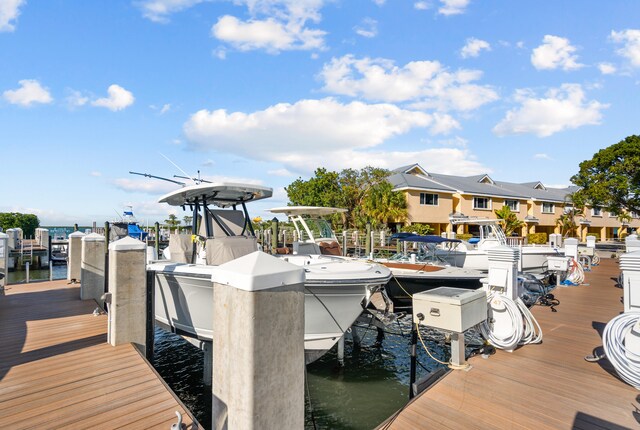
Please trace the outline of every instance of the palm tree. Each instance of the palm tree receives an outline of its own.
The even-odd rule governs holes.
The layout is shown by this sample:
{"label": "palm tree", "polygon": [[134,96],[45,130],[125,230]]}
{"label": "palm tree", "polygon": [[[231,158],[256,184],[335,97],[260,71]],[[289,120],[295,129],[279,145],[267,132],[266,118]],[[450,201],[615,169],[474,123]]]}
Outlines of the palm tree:
{"label": "palm tree", "polygon": [[165,222],[169,229],[170,232],[171,230],[171,228],[176,228],[180,225],[181,221],[178,219],[177,219],[176,215],[172,214],[170,214],[168,219],[165,220]]}
{"label": "palm tree", "polygon": [[500,225],[503,229],[506,236],[511,236],[513,232],[514,232],[521,228],[525,225],[525,222],[518,219],[516,214],[507,206],[503,206],[503,207],[494,211],[499,220]]}
{"label": "palm tree", "polygon": [[576,217],[585,215],[582,209],[571,208],[566,210],[562,215],[560,215],[556,221],[556,225],[560,228],[561,233],[563,237],[573,237],[577,236],[577,232],[578,226],[576,222]]}
{"label": "palm tree", "polygon": [[370,188],[362,202],[363,215],[367,218],[375,221],[380,224],[385,224],[391,220],[394,222],[403,222],[407,220],[408,216],[404,194],[393,190],[393,185],[386,180]]}

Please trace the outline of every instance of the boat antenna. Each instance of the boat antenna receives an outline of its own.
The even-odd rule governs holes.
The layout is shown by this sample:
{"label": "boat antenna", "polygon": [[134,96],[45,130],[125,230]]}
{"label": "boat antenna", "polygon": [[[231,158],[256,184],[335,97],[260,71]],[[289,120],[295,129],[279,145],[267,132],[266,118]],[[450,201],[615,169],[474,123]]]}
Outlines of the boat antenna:
{"label": "boat antenna", "polygon": [[188,179],[195,181],[197,183],[212,183],[212,182],[201,178],[200,175],[200,170],[198,170],[198,177],[197,179],[195,178],[177,175],[173,175],[173,177],[177,178]]}
{"label": "boat antenna", "polygon": [[122,221],[123,219],[123,218],[118,211],[114,208],[113,208],[117,215]]}
{"label": "boat antenna", "polygon": [[174,183],[180,185],[185,186],[185,183],[166,178],[153,175],[146,173],[141,173],[130,171],[129,172],[130,174],[139,175],[150,178],[153,178],[162,180]]}
{"label": "boat antenna", "polygon": [[160,153],[161,157],[162,156],[168,161],[175,167],[183,173],[186,177],[181,177],[181,178],[194,180],[193,181],[197,184],[195,185],[199,185],[200,181],[193,178],[175,163],[170,159],[166,156],[164,154]]}

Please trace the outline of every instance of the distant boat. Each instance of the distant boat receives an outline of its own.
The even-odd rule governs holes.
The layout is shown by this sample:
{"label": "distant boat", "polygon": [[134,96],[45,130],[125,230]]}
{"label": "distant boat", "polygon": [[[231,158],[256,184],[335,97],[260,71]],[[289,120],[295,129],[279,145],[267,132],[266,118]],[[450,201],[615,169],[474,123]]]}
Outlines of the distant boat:
{"label": "distant boat", "polygon": [[139,240],[144,241],[147,237],[148,233],[142,230],[138,224],[137,220],[133,214],[132,206],[127,206],[127,209],[124,210],[120,220],[110,223],[109,241],[111,242],[129,236]]}

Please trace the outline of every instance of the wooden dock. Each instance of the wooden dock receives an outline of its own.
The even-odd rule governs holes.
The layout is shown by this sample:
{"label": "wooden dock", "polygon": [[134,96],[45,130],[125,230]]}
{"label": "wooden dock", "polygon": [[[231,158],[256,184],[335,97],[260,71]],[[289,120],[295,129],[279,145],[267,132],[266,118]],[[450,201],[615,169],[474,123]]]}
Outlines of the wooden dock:
{"label": "wooden dock", "polygon": [[615,286],[619,271],[617,261],[603,258],[601,264],[586,275],[586,286],[557,288],[554,293],[561,303],[556,312],[544,307],[534,306],[533,313],[542,327],[544,339],[542,344],[525,346],[511,353],[499,351],[486,360],[478,356],[468,360],[473,367],[470,371],[452,371],[433,387],[418,397],[380,427],[386,429],[554,429],[615,430],[640,428],[640,392],[620,380],[606,358],[596,363],[585,362],[584,357],[596,351],[602,352],[602,333],[607,322],[624,310],[621,300],[623,290]]}
{"label": "wooden dock", "polygon": [[77,429],[109,429],[126,428],[167,430],[178,421],[174,411],[181,411],[187,430],[200,428],[184,407],[135,347],[130,344],[113,347],[106,343],[107,315],[94,316],[95,301],[80,301],[78,285],[68,286],[65,280],[30,284],[9,285],[0,299],[0,427],[15,429],[47,429],[54,428]]}

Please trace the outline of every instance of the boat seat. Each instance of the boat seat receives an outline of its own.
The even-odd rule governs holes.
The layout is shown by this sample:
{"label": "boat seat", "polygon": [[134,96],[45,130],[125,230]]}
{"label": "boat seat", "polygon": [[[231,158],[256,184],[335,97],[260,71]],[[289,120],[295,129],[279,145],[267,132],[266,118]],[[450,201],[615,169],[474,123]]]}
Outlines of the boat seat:
{"label": "boat seat", "polygon": [[291,254],[291,252],[290,248],[286,247],[277,247],[279,248],[275,248],[275,253],[278,254]]}
{"label": "boat seat", "polygon": [[169,243],[170,261],[178,263],[192,263],[193,247],[192,239],[190,234],[182,234],[174,233],[169,235]]}
{"label": "boat seat", "polygon": [[334,242],[320,242],[319,245],[321,253],[321,254],[326,255],[342,256],[341,248],[338,242],[332,241]]}
{"label": "boat seat", "polygon": [[224,236],[220,237],[212,238],[206,240],[205,250],[206,252],[206,265],[220,265],[235,259],[254,252],[258,250],[257,245],[257,241],[255,237],[241,236]]}

